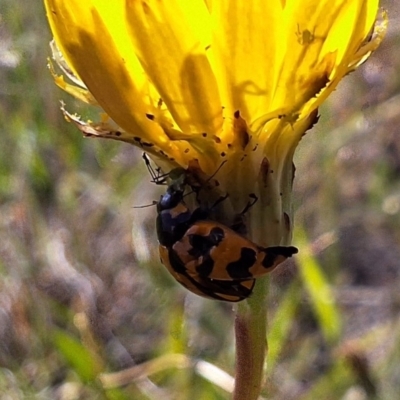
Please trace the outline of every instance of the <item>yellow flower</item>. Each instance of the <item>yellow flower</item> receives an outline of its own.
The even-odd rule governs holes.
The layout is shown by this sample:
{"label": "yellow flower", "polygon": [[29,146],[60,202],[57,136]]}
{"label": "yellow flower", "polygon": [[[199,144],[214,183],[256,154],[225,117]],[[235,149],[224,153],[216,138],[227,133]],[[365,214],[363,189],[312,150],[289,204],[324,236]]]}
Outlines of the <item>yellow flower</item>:
{"label": "yellow flower", "polygon": [[[220,191],[229,193],[230,206],[236,214],[244,205],[249,194],[256,193],[259,200],[255,206],[257,218],[252,218],[253,232],[259,225],[263,243],[274,244],[290,242],[291,212],[290,197],[293,174],[292,160],[295,148],[303,135],[317,120],[317,108],[335,88],[343,77],[362,63],[380,44],[386,29],[386,19],[374,28],[379,0],[217,0],[113,0],[45,0],[47,14],[55,40],[54,58],[73,82],[69,84],[52,70],[56,83],[66,91],[88,103],[99,105],[103,113],[99,123],[85,122],[64,110],[67,117],[76,123],[85,134],[125,141],[137,145],[150,154],[167,171],[176,166],[187,167],[195,162],[205,174],[210,175],[226,160],[218,173]],[[265,219],[274,223],[266,233]]]}

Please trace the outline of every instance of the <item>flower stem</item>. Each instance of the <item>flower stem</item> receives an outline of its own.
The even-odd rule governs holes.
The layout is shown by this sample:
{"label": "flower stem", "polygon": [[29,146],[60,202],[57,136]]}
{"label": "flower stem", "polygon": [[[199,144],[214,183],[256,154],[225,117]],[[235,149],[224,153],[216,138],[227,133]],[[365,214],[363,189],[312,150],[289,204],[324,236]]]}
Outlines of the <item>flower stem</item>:
{"label": "flower stem", "polygon": [[267,346],[267,338],[266,334],[267,320],[267,303],[266,299],[268,292],[268,278],[258,279],[252,295],[247,301],[239,303],[236,315],[235,324],[236,350],[236,362],[235,385],[233,396],[233,400],[257,400],[260,395],[263,379],[264,381],[264,369]]}

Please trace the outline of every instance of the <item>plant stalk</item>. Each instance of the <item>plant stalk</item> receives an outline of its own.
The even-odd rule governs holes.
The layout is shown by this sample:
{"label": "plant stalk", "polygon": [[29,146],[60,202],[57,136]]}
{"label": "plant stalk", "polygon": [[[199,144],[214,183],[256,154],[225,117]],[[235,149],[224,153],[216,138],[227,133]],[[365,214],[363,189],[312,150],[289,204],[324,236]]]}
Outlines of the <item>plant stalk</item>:
{"label": "plant stalk", "polygon": [[266,333],[267,325],[267,300],[269,277],[258,279],[252,295],[247,301],[239,303],[236,315],[235,322],[236,353],[235,384],[233,396],[233,400],[255,400],[259,398],[265,375],[264,367],[267,348],[267,337]]}

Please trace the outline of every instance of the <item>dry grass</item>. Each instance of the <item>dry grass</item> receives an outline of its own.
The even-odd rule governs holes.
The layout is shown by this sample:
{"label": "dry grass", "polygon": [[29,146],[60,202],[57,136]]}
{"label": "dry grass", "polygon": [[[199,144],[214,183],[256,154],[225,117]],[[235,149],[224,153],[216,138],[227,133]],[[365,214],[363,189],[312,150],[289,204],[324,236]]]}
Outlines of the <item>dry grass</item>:
{"label": "dry grass", "polygon": [[[59,110],[59,99],[63,98],[73,107],[80,107],[55,88],[45,66],[50,37],[40,1],[0,0],[0,130],[2,138],[0,161],[0,391],[0,399],[211,399],[228,399],[228,394],[218,386],[229,387],[229,377],[215,372],[211,364],[233,374],[232,311],[230,305],[200,299],[187,293],[175,284],[158,261],[156,240],[154,232],[155,210],[132,208],[158,199],[161,189],[152,186],[140,158],[140,151],[127,145],[84,139],[64,121]],[[273,358],[266,387],[272,399],[395,399],[400,391],[399,372],[400,334],[398,317],[400,273],[400,142],[398,134],[400,124],[399,67],[399,18],[391,1],[388,5],[392,22],[389,34],[382,47],[363,68],[346,79],[322,111],[321,122],[303,140],[297,157],[296,198],[296,223],[306,234],[312,262],[326,287],[333,288],[329,311],[338,313],[343,329],[331,340],[324,335],[326,322],[315,307],[316,297],[307,290],[305,279],[314,279],[298,273],[303,261],[299,257],[297,265],[289,263],[274,273],[271,307]],[[97,376],[138,365],[130,385],[104,390]]]}

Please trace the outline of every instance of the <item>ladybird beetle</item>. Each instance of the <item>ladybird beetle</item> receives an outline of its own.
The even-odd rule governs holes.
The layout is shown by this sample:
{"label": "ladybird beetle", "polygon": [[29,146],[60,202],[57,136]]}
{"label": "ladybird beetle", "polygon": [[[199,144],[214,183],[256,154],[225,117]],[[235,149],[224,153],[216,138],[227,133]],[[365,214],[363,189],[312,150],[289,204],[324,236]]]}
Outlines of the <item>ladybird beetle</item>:
{"label": "ladybird beetle", "polygon": [[[192,292],[202,297],[232,302],[236,302],[247,298],[251,293],[255,284],[255,279],[248,279],[233,281],[221,280],[204,277],[194,277],[190,275],[175,252],[171,251],[173,246],[197,220],[206,220],[209,216],[210,210],[199,207],[191,211],[184,201],[184,192],[187,186],[186,179],[186,174],[184,170],[177,169],[172,171],[173,179],[166,192],[160,199],[157,205],[157,223],[156,221],[158,239],[160,244],[159,251],[161,261],[177,282]],[[157,178],[152,175],[155,182],[157,182]],[[223,197],[215,203],[222,201]]]}
{"label": "ladybird beetle", "polygon": [[[187,171],[178,168],[169,173],[172,180],[165,193],[157,204],[157,234],[160,245],[159,250],[161,261],[175,279],[182,285],[192,292],[203,297],[231,302],[237,302],[245,299],[250,296],[255,284],[255,279],[271,271],[282,262],[297,252],[295,247],[276,246],[264,248],[255,244],[237,232],[243,232],[243,225],[237,222],[230,228],[210,218],[211,210],[220,202],[224,200],[227,196],[220,197],[210,209],[199,206],[192,211],[184,201],[184,193],[187,186]],[[255,203],[256,199],[246,206],[239,218]],[[158,178],[152,174],[153,181],[158,182]]]}
{"label": "ladybird beetle", "polygon": [[242,280],[260,277],[270,272],[277,266],[298,251],[294,246],[287,247],[281,246],[268,247],[264,248],[255,244],[226,226],[213,221],[197,221],[188,228],[182,238],[174,243],[170,251],[174,253],[175,259],[179,259],[186,269],[188,274],[194,278],[198,277],[222,280]]}

